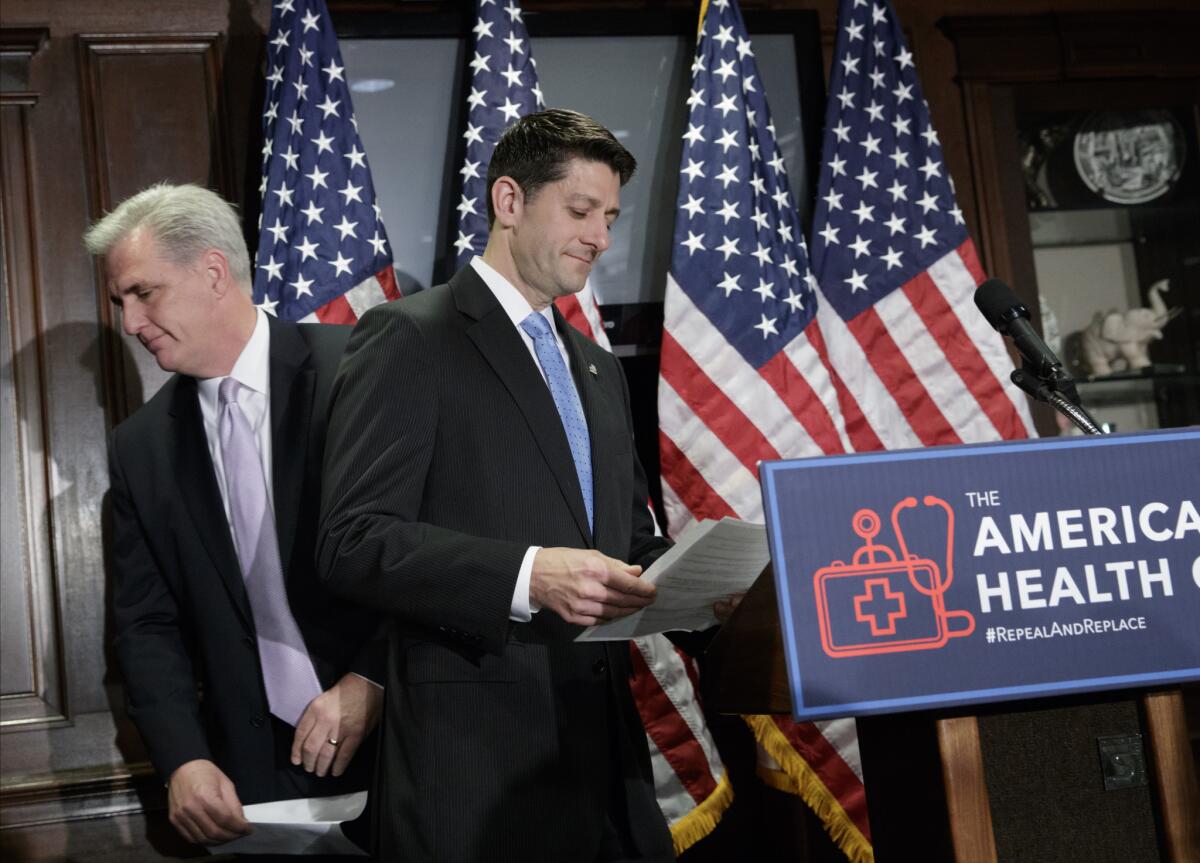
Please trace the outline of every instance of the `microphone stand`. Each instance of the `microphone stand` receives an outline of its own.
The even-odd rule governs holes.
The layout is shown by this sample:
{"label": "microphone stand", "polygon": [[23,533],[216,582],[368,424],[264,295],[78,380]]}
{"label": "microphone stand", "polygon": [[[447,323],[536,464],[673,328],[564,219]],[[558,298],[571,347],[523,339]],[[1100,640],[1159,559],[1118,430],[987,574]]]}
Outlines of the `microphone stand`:
{"label": "microphone stand", "polygon": [[1104,434],[1092,416],[1083,408],[1073,379],[1063,371],[1060,365],[1045,366],[1040,370],[1026,360],[1021,369],[1014,369],[1010,379],[1025,392],[1035,399],[1049,404],[1058,412],[1069,419],[1075,426],[1088,435]]}

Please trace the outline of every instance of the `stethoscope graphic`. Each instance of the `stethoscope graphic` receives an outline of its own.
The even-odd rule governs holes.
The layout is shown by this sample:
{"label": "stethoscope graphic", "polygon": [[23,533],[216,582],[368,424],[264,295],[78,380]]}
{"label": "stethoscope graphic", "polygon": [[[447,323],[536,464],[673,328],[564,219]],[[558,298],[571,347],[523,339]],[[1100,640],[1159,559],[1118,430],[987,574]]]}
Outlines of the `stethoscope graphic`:
{"label": "stethoscope graphic", "polygon": [[[950,638],[970,635],[976,626],[971,612],[945,609],[945,594],[953,581],[954,512],[947,502],[933,495],[927,495],[921,500],[925,507],[942,509],[946,516],[946,554],[943,568],[934,561],[911,553],[900,520],[901,514],[918,506],[917,498],[910,496],[898,501],[892,509],[890,521],[899,547],[899,557],[891,548],[875,541],[882,527],[879,515],[872,509],[864,508],[857,511],[851,520],[853,529],[863,542],[849,565],[839,560],[819,570],[814,577],[819,624],[825,653],[833,657],[840,657],[936,648],[944,645]],[[930,599],[938,630],[937,634],[913,638],[872,639],[852,644],[839,643],[834,634],[830,615],[828,588],[836,579],[860,578],[865,586],[875,581],[887,586],[885,577],[903,572],[914,589]],[[959,630],[952,627],[955,621],[964,624]]]}

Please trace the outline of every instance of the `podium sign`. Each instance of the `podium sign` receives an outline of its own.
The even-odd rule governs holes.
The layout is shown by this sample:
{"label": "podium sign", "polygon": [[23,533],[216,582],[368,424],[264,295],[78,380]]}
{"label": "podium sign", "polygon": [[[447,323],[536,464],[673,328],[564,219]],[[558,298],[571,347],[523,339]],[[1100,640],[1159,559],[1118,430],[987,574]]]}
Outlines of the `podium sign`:
{"label": "podium sign", "polygon": [[955,446],[763,463],[760,470],[795,717],[804,720],[1200,680],[1200,430]]}

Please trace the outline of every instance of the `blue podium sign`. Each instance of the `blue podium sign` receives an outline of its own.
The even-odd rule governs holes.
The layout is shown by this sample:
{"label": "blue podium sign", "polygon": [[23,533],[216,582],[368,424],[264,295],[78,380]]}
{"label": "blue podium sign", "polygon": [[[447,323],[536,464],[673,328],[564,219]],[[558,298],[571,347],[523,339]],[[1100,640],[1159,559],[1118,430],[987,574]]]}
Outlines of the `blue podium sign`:
{"label": "blue podium sign", "polygon": [[808,720],[1200,680],[1200,431],[1189,430],[944,447],[763,463],[760,470],[795,717]]}

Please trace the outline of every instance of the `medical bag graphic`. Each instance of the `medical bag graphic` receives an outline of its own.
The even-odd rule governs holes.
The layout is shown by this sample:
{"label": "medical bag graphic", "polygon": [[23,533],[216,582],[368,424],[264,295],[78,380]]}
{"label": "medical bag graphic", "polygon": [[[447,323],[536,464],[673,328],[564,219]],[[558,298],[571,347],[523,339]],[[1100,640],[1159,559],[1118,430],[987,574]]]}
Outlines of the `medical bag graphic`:
{"label": "medical bag graphic", "polygon": [[946,501],[928,494],[922,501],[925,507],[940,507],[946,514],[946,555],[942,564],[910,553],[899,523],[900,512],[918,506],[916,497],[906,497],[892,508],[891,521],[899,552],[874,541],[881,529],[879,514],[868,508],[857,510],[852,519],[852,529],[864,541],[849,564],[838,559],[814,573],[814,586],[822,647],[828,656],[837,658],[941,648],[952,638],[971,635],[976,623],[971,612],[945,609],[945,593],[953,579],[954,512]]}

